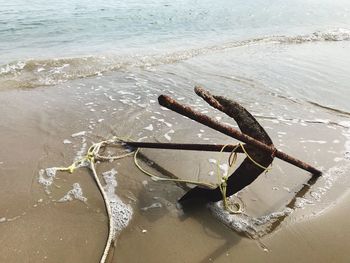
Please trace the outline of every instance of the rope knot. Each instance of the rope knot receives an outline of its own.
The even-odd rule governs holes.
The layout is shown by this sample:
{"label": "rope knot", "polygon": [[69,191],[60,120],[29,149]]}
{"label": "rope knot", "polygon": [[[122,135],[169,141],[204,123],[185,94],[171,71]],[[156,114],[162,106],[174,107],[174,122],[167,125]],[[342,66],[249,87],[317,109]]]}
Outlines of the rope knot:
{"label": "rope knot", "polygon": [[224,179],[224,177],[221,184],[222,187],[227,187],[227,178]]}

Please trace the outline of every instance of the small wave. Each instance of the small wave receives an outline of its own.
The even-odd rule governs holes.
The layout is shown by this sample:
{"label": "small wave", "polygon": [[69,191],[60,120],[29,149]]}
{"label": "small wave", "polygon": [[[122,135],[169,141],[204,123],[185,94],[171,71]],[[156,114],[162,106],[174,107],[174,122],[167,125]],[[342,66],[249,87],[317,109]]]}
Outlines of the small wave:
{"label": "small wave", "polygon": [[333,107],[320,104],[312,101],[308,101],[308,103],[317,107],[324,109],[340,114],[348,116],[350,116],[350,112],[339,109]]}
{"label": "small wave", "polygon": [[350,41],[350,30],[344,29],[335,30],[320,32],[315,32],[311,34],[292,36],[269,36],[249,39],[241,41],[234,41],[200,48],[184,50],[169,53],[138,56],[133,55],[120,57],[116,56],[104,57],[106,56],[91,56],[71,58],[64,58],[37,60],[33,59],[25,61],[18,61],[7,64],[0,67],[0,85],[2,89],[11,88],[34,88],[40,86],[52,86],[70,80],[97,76],[105,73],[133,67],[147,68],[167,64],[173,64],[199,56],[222,51],[238,47],[261,44],[299,44],[308,42],[331,41]]}
{"label": "small wave", "polygon": [[102,73],[102,72],[115,70],[119,68],[119,64],[110,62],[98,57],[82,57],[78,58],[66,58],[58,59],[36,60],[19,61],[8,64],[0,68],[0,83],[2,88],[34,88],[40,86],[51,86],[70,80],[81,78],[96,76]]}
{"label": "small wave", "polygon": [[296,36],[275,36],[268,38],[266,38],[267,40],[276,41],[279,43],[293,44],[296,43],[316,42],[329,41],[331,42],[336,41],[349,41],[350,39],[350,30],[341,28],[338,29],[325,31],[318,31],[311,34],[300,35]]}

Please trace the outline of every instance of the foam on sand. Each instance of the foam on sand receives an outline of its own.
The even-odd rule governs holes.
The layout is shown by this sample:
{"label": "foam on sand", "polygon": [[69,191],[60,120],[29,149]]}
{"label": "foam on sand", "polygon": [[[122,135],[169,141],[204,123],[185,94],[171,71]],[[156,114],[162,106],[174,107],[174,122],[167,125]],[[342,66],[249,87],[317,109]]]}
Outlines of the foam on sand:
{"label": "foam on sand", "polygon": [[233,214],[228,211],[224,209],[222,201],[219,202],[208,204],[208,208],[217,219],[225,225],[231,229],[244,234],[249,237],[254,239],[259,238],[269,233],[274,223],[278,221],[281,218],[287,216],[293,212],[293,210],[289,208],[285,208],[281,211],[275,212],[256,218],[248,215],[244,213]]}
{"label": "foam on sand", "polygon": [[72,189],[67,192],[67,194],[57,201],[60,202],[67,202],[75,200],[80,200],[78,201],[86,202],[87,200],[87,198],[83,196],[83,192],[81,187],[79,183],[75,183],[72,185]]}
{"label": "foam on sand", "polygon": [[57,169],[55,167],[51,167],[51,168],[42,169],[39,171],[39,175],[38,182],[45,187],[46,191],[49,192],[48,187],[51,186],[56,176]]}
{"label": "foam on sand", "polygon": [[114,223],[114,228],[113,230],[114,236],[118,235],[120,231],[127,227],[132,217],[133,211],[131,206],[123,202],[115,192],[115,188],[117,187],[117,182],[116,178],[117,172],[113,169],[102,173],[103,178],[106,184],[104,187],[105,192],[106,192],[111,210],[112,215],[112,219]]}

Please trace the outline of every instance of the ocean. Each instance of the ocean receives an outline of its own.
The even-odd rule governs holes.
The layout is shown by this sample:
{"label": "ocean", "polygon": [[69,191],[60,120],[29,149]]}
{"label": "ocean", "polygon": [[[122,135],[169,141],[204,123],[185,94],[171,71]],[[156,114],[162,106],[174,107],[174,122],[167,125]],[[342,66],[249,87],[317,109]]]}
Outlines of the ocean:
{"label": "ocean", "polygon": [[[155,182],[135,168],[131,158],[99,163],[97,169],[111,202],[115,224],[116,244],[111,262],[331,262],[347,262],[349,235],[348,213],[350,158],[350,1],[323,0],[265,0],[245,1],[235,0],[201,1],[135,0],[129,1],[95,0],[47,1],[0,0],[0,152],[0,262],[97,262],[100,258],[108,232],[108,222],[104,204],[88,169],[79,169],[72,174],[57,172],[47,168],[66,166],[84,156],[90,144],[116,136],[141,141],[158,142],[234,144],[235,140],[159,106],[157,102],[158,95],[165,94],[223,123],[238,128],[233,120],[210,107],[192,92],[195,86],[200,85],[214,94],[225,96],[240,103],[254,115],[268,133],[277,148],[322,170],[324,175],[313,185],[308,185],[309,173],[275,159],[271,171],[262,175],[251,185],[236,195],[244,207],[244,215],[228,215],[217,205],[185,217],[175,203],[186,191],[174,183]],[[179,178],[217,183],[216,173],[224,172],[226,156],[222,154],[143,149],[148,161],[140,160],[141,165],[160,176],[175,176]],[[112,146],[103,153],[110,156],[115,152]]]}
{"label": "ocean", "polygon": [[[329,91],[317,95],[323,97],[329,93],[334,80],[346,77],[346,71],[343,64],[347,62],[339,49],[345,49],[346,43],[328,43],[323,45],[324,42],[341,42],[350,40],[349,26],[350,22],[349,13],[350,4],[346,1],[217,1],[149,1],[33,1],[30,5],[25,1],[2,2],[0,12],[0,80],[1,88],[29,88],[44,85],[53,85],[74,79],[94,76],[134,67],[143,67],[179,63],[188,59],[206,54],[223,52],[240,47],[260,46],[262,50],[256,47],[258,54],[263,56],[265,48],[276,49],[299,49],[296,54],[285,54],[284,63],[289,75],[298,74],[298,69],[303,70],[307,77],[313,79],[319,77],[312,74],[326,75],[328,62],[340,55],[342,61],[337,62],[330,74],[336,74],[333,79],[329,79],[328,87],[321,87],[313,93],[319,93],[319,89]],[[300,52],[304,49],[300,44],[310,42],[324,51],[312,57],[304,57]],[[333,92],[347,93],[347,88],[342,81]],[[313,96],[304,99],[315,100],[316,103],[334,105],[333,100],[329,103]],[[343,101],[339,107],[349,110],[347,101]],[[300,95],[306,89],[295,87]],[[290,92],[294,88],[290,87],[282,92]],[[300,85],[292,80],[291,86]]]}

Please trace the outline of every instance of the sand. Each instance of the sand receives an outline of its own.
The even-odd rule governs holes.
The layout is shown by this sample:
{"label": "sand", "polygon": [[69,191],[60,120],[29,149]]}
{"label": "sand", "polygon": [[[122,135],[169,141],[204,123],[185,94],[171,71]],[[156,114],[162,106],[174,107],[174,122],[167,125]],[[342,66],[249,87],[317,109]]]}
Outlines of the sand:
{"label": "sand", "polygon": [[[159,107],[156,102],[157,96],[162,93],[181,98],[187,103],[195,104],[204,111],[225,121],[230,121],[219,113],[212,111],[190,93],[192,83],[186,85],[186,90],[173,94],[166,89],[150,89],[137,87],[132,94],[125,93],[136,81],[123,72],[96,79],[79,80],[53,87],[45,87],[28,90],[1,90],[0,157],[0,262],[98,262],[104,247],[108,232],[108,223],[102,198],[88,169],[81,169],[72,174],[58,173],[49,190],[38,182],[40,169],[56,166],[67,166],[92,143],[112,135],[129,136],[147,141],[198,142],[233,142],[226,137]],[[292,106],[292,102],[286,102],[296,119],[278,118],[278,108],[275,112],[276,118],[258,118],[279,148],[324,170],[325,174],[293,208],[293,213],[284,219],[277,228],[257,240],[253,240],[225,226],[206,208],[189,216],[183,215],[176,205],[176,201],[185,192],[182,188],[172,183],[153,182],[135,167],[131,158],[97,165],[99,174],[112,169],[117,170],[115,192],[121,200],[133,210],[132,219],[128,226],[119,232],[111,262],[334,262],[347,262],[349,255],[350,226],[347,219],[350,209],[349,202],[349,161],[345,151],[347,127],[339,125],[340,120],[347,121],[347,116],[336,116],[338,122],[334,123],[333,114],[322,108],[310,113],[309,106]],[[247,214],[253,218],[270,214],[283,209],[309,177],[307,173],[276,159],[272,171],[262,176],[239,195],[245,203]],[[215,181],[210,172],[215,170],[209,160],[222,157],[217,154],[145,150],[144,154],[178,177]],[[59,202],[73,187],[75,183],[80,185],[84,199]]]}

